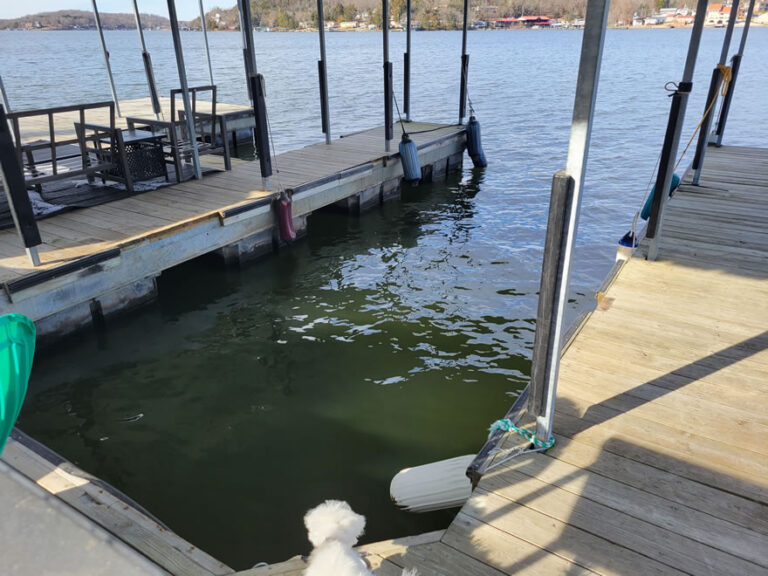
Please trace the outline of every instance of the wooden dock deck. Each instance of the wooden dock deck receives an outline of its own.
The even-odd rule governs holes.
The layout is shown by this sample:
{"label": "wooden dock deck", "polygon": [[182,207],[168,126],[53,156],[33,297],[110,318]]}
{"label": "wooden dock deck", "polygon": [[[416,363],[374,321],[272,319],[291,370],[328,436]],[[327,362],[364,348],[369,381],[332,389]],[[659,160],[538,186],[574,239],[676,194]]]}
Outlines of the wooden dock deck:
{"label": "wooden dock deck", "polygon": [[[72,310],[79,323],[89,321],[89,302],[121,287],[128,291],[103,298],[104,311],[153,290],[154,278],[164,270],[185,261],[250,239],[250,246],[260,243],[270,252],[276,220],[270,203],[281,189],[293,190],[293,216],[296,223],[305,223],[307,215],[324,206],[345,200],[357,208],[376,204],[399,195],[402,172],[398,153],[384,151],[383,126],[337,139],[330,145],[318,144],[278,155],[273,164],[277,172],[270,180],[271,190],[264,190],[258,162],[239,162],[231,169],[101,205],[57,214],[38,222],[43,242],[38,248],[42,265],[34,268],[24,254],[16,229],[0,230],[0,281],[5,293],[0,295],[0,313],[20,312],[37,322],[39,332],[56,331],[75,320],[55,321],[51,326],[39,321]],[[438,180],[461,168],[465,139],[464,126],[412,123],[407,128],[414,133],[425,181]],[[400,137],[399,124],[395,130],[395,145]]]}
{"label": "wooden dock deck", "polygon": [[[381,575],[399,575],[402,567],[417,568],[420,576],[541,575],[565,574],[638,575],[765,575],[768,571],[768,175],[768,149],[710,148],[699,188],[684,183],[667,205],[659,260],[646,261],[641,251],[625,263],[564,355],[561,366],[555,422],[556,445],[545,454],[530,454],[499,465],[486,474],[447,531],[360,547]],[[250,576],[302,574],[303,561],[298,557],[283,564],[244,572]]]}

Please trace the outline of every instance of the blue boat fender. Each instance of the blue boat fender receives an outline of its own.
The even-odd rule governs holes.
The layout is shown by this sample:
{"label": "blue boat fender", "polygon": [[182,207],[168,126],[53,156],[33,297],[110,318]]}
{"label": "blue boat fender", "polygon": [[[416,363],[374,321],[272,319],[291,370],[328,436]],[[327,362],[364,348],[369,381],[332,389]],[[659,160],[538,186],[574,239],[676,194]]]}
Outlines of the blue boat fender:
{"label": "blue boat fender", "polygon": [[[652,188],[647,200],[642,209],[640,216],[643,220],[647,220],[650,216],[651,212],[653,199],[655,191],[655,184]],[[675,189],[679,186],[680,182],[680,177],[674,172],[670,184],[669,195],[671,196]]]}
{"label": "blue boat fender", "polygon": [[416,144],[407,134],[403,133],[401,141],[399,144],[399,150],[403,171],[404,179],[409,182],[415,182],[421,179],[422,175]]}
{"label": "blue boat fender", "polygon": [[283,242],[290,243],[296,239],[296,233],[293,225],[292,210],[292,200],[283,190],[275,204],[277,213],[277,217],[280,237]]}
{"label": "blue boat fender", "polygon": [[487,161],[482,146],[480,124],[474,115],[471,115],[466,126],[467,144],[467,150],[469,155],[472,160],[475,167],[487,167]]}

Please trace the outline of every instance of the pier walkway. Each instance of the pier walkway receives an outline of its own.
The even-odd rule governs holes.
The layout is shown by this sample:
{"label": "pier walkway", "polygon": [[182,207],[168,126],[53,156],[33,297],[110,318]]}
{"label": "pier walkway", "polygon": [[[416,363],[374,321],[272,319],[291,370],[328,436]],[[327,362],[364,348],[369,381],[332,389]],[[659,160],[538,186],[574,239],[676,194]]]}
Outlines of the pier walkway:
{"label": "pier walkway", "polygon": [[[489,470],[447,531],[362,546],[372,566],[385,576],[399,576],[402,567],[417,567],[420,576],[540,575],[577,574],[626,575],[662,574],[763,575],[768,573],[768,251],[768,149],[725,147],[709,149],[699,188],[683,183],[666,208],[659,260],[645,261],[642,245],[599,295],[599,304],[564,355],[561,366],[555,422],[556,445],[545,454],[529,454]],[[245,572],[250,576],[301,574],[303,561],[297,558],[283,564]]]}
{"label": "pier walkway", "polygon": [[[402,170],[396,146],[402,131],[398,123],[395,128],[393,152],[385,152],[383,126],[335,139],[331,145],[317,144],[278,155],[272,163],[276,173],[270,178],[270,190],[265,190],[258,162],[237,162],[231,171],[219,172],[100,205],[56,214],[38,222],[43,244],[38,247],[41,265],[34,268],[26,256],[16,229],[0,230],[0,283],[5,293],[0,295],[0,313],[15,312],[25,314],[38,324],[38,333],[56,332],[63,326],[90,321],[89,303],[98,298],[105,312],[154,291],[154,278],[165,269],[210,252],[227,247],[237,260],[242,252],[271,252],[276,221],[271,204],[281,189],[293,190],[293,215],[296,228],[304,227],[307,215],[325,206],[343,201],[354,211],[399,196]],[[448,171],[460,170],[465,142],[465,126],[410,122],[407,127],[418,147],[424,181],[441,180]],[[48,323],[38,321],[48,318],[56,318]],[[204,156],[207,163],[216,157]],[[62,312],[67,318],[54,317]]]}

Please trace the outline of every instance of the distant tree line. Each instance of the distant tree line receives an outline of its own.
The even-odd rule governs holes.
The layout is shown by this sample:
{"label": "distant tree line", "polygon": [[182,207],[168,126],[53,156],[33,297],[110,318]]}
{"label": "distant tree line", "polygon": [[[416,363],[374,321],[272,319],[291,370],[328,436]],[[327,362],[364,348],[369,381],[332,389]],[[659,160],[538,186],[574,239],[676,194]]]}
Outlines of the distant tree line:
{"label": "distant tree line", "polygon": [[[0,29],[86,29],[95,28],[95,18],[91,12],[74,10],[63,10],[59,11],[39,13],[15,19],[0,20]],[[135,29],[135,19],[134,14],[100,13],[103,29]],[[169,26],[169,19],[160,16],[147,14],[141,14],[142,26],[152,28]]]}
{"label": "distant tree line", "polygon": [[[584,17],[587,0],[470,0],[470,20],[491,22],[496,19],[540,14],[569,21]],[[317,0],[250,0],[254,25],[296,30],[301,24],[317,26]],[[463,20],[463,0],[412,0],[413,20],[426,30],[461,28]],[[0,20],[0,29],[17,28],[89,29],[96,27],[92,13],[84,11],[63,10],[32,15],[16,19]],[[360,21],[382,26],[381,0],[324,0],[324,17],[326,22]],[[634,13],[646,17],[661,8],[683,7],[687,0],[612,0],[609,15],[609,25],[630,24]],[[214,7],[205,14],[208,29],[239,29],[239,15],[237,6],[227,8]],[[101,13],[102,23],[105,29],[134,29],[136,24],[132,14]],[[389,0],[390,21],[400,22],[405,19],[406,0]],[[142,24],[147,27],[169,27],[168,18],[143,13]],[[200,17],[188,22],[191,27],[201,27]]]}

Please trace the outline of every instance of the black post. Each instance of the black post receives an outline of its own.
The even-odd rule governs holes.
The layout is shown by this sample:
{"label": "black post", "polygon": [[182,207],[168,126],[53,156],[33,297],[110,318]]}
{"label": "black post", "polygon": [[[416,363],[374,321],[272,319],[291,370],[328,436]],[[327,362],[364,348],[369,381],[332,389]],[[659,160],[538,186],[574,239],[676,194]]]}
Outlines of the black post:
{"label": "black post", "polygon": [[553,178],[545,243],[538,303],[536,330],[534,340],[533,357],[541,360],[533,363],[532,368],[529,401],[529,410],[536,415],[542,415],[546,412],[547,402],[547,375],[552,371],[552,362],[556,360],[548,353],[553,346],[552,341],[557,330],[555,326],[557,304],[560,299],[562,290],[567,289],[562,280],[563,260],[565,253],[565,232],[572,204],[575,181],[566,171],[558,171]]}
{"label": "black post", "polygon": [[744,50],[754,10],[755,0],[750,0],[745,22],[745,25],[743,29],[738,53],[732,57],[731,70],[731,79],[729,88],[723,102],[716,132],[717,138],[716,143],[717,147],[721,145],[724,131],[728,116],[742,57]]}
{"label": "black post", "polygon": [[725,65],[736,20],[740,0],[732,0],[731,11],[725,35],[718,65],[713,72],[712,81],[714,87],[710,85],[710,92],[705,103],[705,112],[701,124],[699,137],[692,167],[694,171],[692,182],[693,185],[698,185],[701,174],[703,163],[710,137],[710,129],[712,125],[712,119],[715,114],[714,109],[714,103],[717,96],[717,91],[723,73],[720,67]]}
{"label": "black post", "polygon": [[382,21],[383,43],[383,61],[384,83],[385,149],[386,153],[390,151],[390,143],[393,137],[393,109],[392,105],[393,97],[392,70],[392,65],[389,59],[389,5],[388,0],[382,0]]}
{"label": "black post", "polygon": [[664,191],[668,191],[671,184],[678,147],[686,112],[688,97],[692,89],[692,82],[702,34],[708,0],[698,0],[695,19],[693,25],[682,79],[676,92],[672,95],[672,99],[666,134],[659,163],[659,169],[654,190],[661,192],[653,196],[651,213],[646,232],[646,237],[650,240],[648,252],[648,260],[654,260],[657,256],[661,235],[660,231],[663,214],[663,208],[667,195]]}
{"label": "black post", "polygon": [[386,62],[384,67],[385,73],[384,83],[385,99],[385,138],[388,144],[393,138],[393,66],[391,62]]}
{"label": "black post", "polygon": [[680,113],[683,100],[691,92],[692,83],[680,83],[678,90],[672,96],[672,101],[655,185],[651,211],[646,232],[646,237],[652,240],[656,236],[665,194],[665,183],[668,179],[668,175],[674,168],[676,152],[675,138],[680,120]]}
{"label": "black post", "polygon": [[461,62],[460,94],[459,117],[459,124],[462,124],[466,113],[467,88],[468,80],[469,55],[467,53],[468,14],[469,4],[469,0],[464,0],[463,13],[462,49]]}
{"label": "black post", "polygon": [[326,56],[326,49],[324,31],[325,27],[324,20],[324,15],[323,0],[317,0],[318,22],[318,26],[320,49],[320,59],[318,62],[321,114],[322,130],[326,137],[326,144],[331,144],[331,139],[329,113],[328,90],[327,79]]}
{"label": "black post", "polygon": [[34,217],[34,213],[25,186],[22,169],[19,163],[4,107],[0,104],[0,171],[11,214],[24,246],[33,265],[39,265],[39,261],[35,247],[43,243]]}
{"label": "black post", "polygon": [[263,178],[269,178],[272,174],[271,153],[270,151],[264,80],[262,74],[254,74],[249,79],[250,89],[254,96],[254,107],[256,147],[259,159],[261,174]]}
{"label": "black post", "polygon": [[410,121],[410,81],[411,45],[411,32],[412,22],[411,24],[412,15],[411,0],[407,0],[406,5],[406,9],[407,13],[406,18],[406,51],[404,54],[404,63],[403,110],[406,117],[406,121]]}
{"label": "black post", "polygon": [[255,57],[255,51],[253,39],[253,20],[251,12],[249,0],[238,0],[238,5],[240,14],[242,39],[243,41],[243,56],[249,95],[252,105],[254,104],[254,95],[251,89],[253,84],[250,80],[251,76],[257,73]]}
{"label": "black post", "polygon": [[[698,136],[697,145],[692,164],[694,170],[699,171],[700,167],[703,163],[705,151],[709,137],[709,131],[711,124],[711,119],[715,112],[714,100],[716,99],[722,76],[722,71],[718,66],[713,69],[709,88],[705,102],[705,110],[706,116],[702,122]],[[698,179],[695,178],[694,184],[698,184]]]}

